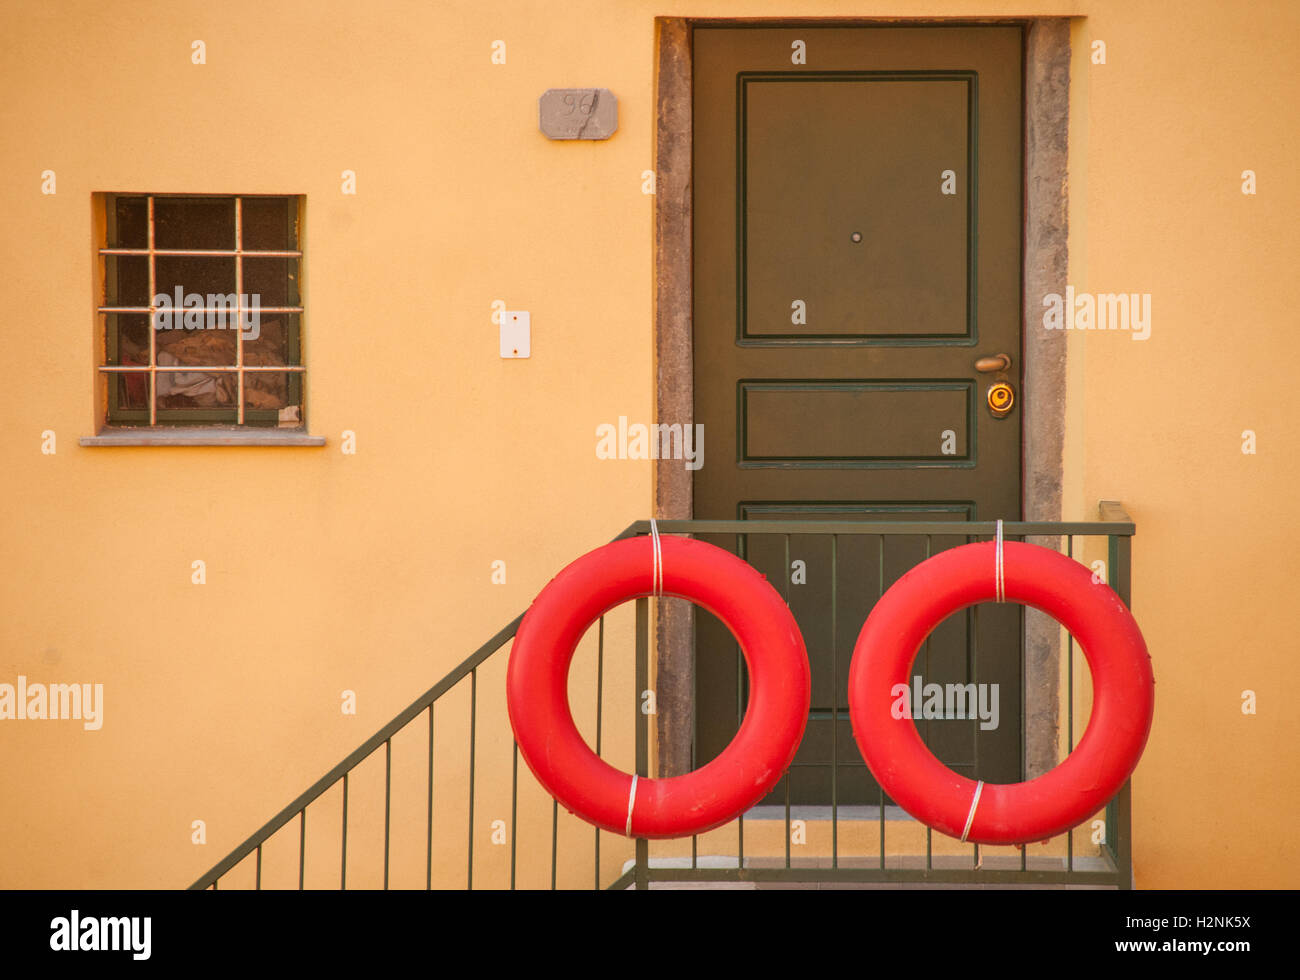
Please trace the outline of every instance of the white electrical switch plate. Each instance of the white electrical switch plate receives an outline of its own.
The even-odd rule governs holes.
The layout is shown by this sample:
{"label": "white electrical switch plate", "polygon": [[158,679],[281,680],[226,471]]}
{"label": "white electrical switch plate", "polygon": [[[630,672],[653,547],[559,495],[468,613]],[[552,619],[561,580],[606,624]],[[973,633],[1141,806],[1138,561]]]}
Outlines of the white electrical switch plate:
{"label": "white electrical switch plate", "polygon": [[526,311],[501,311],[500,316],[500,357],[505,358],[530,358],[530,313]]}

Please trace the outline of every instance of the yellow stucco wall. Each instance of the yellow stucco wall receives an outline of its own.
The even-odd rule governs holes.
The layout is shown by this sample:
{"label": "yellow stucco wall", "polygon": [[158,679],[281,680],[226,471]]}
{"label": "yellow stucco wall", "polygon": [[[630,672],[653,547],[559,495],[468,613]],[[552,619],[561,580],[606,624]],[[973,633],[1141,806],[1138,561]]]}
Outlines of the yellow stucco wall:
{"label": "yellow stucco wall", "polygon": [[[562,565],[651,511],[650,464],[595,458],[597,423],[652,419],[652,198],[642,193],[642,171],[653,166],[655,16],[1075,16],[1070,161],[1071,282],[1080,290],[1152,293],[1152,336],[1071,335],[1064,517],[1093,519],[1098,498],[1122,499],[1135,519],[1133,603],[1154,658],[1158,697],[1153,735],[1134,780],[1134,854],[1140,887],[1294,886],[1300,857],[1288,820],[1298,807],[1295,638],[1288,617],[1300,536],[1285,504],[1300,475],[1289,404],[1299,200],[1287,150],[1300,73],[1289,45],[1300,24],[1295,4],[1143,3],[662,2],[234,3],[7,4],[0,8],[0,195],[5,206],[3,301],[13,362],[2,392],[6,503],[0,510],[0,680],[103,683],[105,724],[92,733],[71,722],[0,722],[0,887],[173,887],[187,884],[512,618]],[[113,191],[306,194],[304,288],[308,426],[325,448],[80,448],[96,427],[93,193]],[[537,132],[537,98],[547,87],[606,86],[619,97],[619,133],[609,142],[550,143]],[[422,735],[395,747],[394,780],[408,780],[421,804],[393,834],[405,857],[393,883],[423,884]],[[354,779],[349,849],[382,849],[383,759]],[[524,776],[519,846],[531,885],[549,868],[550,801]],[[497,661],[481,675],[479,764],[510,765]],[[476,799],[476,882],[502,884],[506,849],[490,845],[490,821],[510,815],[497,784]],[[610,627],[625,656],[606,661],[607,712],[631,714],[630,607]],[[490,305],[532,312],[533,358],[501,361]],[[439,720],[437,767],[453,785],[463,770],[465,694]],[[560,883],[588,883],[590,829],[565,817],[561,844],[574,850]],[[338,856],[327,818],[310,814],[312,873],[324,885]],[[606,730],[612,761],[630,765],[630,725]],[[573,688],[589,690],[595,651],[583,648]],[[631,852],[606,836],[601,859],[612,869]],[[463,840],[463,816],[447,801],[447,840]],[[464,860],[448,848],[443,883],[457,885]],[[1259,195],[1240,193],[1242,170],[1258,173]],[[1106,40],[1107,64],[1091,65],[1088,45]],[[342,170],[357,172],[357,195],[340,194]],[[340,712],[341,691],[357,692],[357,716]],[[207,562],[207,585],[191,584],[192,560]],[[1242,430],[1258,433],[1258,454],[1241,453]],[[1258,692],[1258,714],[1241,713],[1244,689]],[[190,64],[192,40],[206,42],[207,64]],[[41,194],[43,170],[57,172],[57,194]],[[357,454],[340,453],[342,431],[356,432]],[[491,562],[506,562],[507,584],[491,584]],[[192,844],[192,821],[206,821],[207,844]],[[43,430],[55,431],[57,453],[41,453]],[[506,64],[490,61],[496,39],[506,41]],[[375,884],[373,864],[348,883]]]}
{"label": "yellow stucco wall", "polygon": [[[1123,499],[1137,525],[1133,563],[1134,610],[1154,657],[1157,700],[1151,739],[1134,779],[1134,856],[1138,887],[1277,887],[1300,882],[1300,849],[1289,839],[1289,815],[1300,800],[1300,724],[1288,705],[1297,677],[1291,616],[1300,532],[1283,505],[1300,475],[1289,409],[1289,367],[1299,346],[1287,312],[1300,245],[1293,222],[1300,196],[1287,177],[1288,141],[1277,121],[1300,87],[1300,72],[1284,38],[1295,33],[1300,8],[1279,2],[1237,9],[1217,4],[1180,5],[1174,17],[1159,4],[1089,4],[1075,29],[1070,160],[1071,281],[1082,290],[1151,292],[1152,335],[1142,343],[1111,334],[1072,334],[1066,517],[1092,517],[1097,498]],[[1108,40],[1107,65],[1093,67],[1086,48],[1095,38]],[[1242,194],[1242,171],[1257,173],[1259,194]],[[1243,691],[1257,694],[1257,715],[1242,714]],[[1257,433],[1257,454],[1242,453],[1244,430]]]}

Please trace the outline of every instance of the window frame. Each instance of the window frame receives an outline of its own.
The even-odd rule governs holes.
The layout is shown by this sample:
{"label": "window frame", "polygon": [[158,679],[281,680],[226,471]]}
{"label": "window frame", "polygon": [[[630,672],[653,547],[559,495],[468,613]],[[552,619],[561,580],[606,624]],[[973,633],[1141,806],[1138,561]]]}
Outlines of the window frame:
{"label": "window frame", "polygon": [[[102,431],[109,434],[146,430],[160,433],[227,429],[242,432],[305,433],[305,393],[302,333],[305,316],[303,242],[305,194],[232,194],[116,191],[94,193],[94,226],[96,252],[95,363],[97,395]],[[233,258],[235,271],[236,319],[244,309],[244,258],[281,258],[297,260],[296,306],[258,307],[259,313],[285,315],[285,365],[251,365],[244,363],[244,331],[235,328],[235,362],[227,365],[159,365],[155,330],[156,260],[158,256]],[[235,238],[232,249],[156,248],[155,199],[195,198],[220,199],[233,201]],[[161,373],[236,374],[236,404],[233,408],[159,408],[156,377]],[[243,247],[243,201],[256,198],[288,199],[294,224],[294,249],[251,249]],[[148,306],[108,306],[109,264],[111,256],[148,258]],[[119,364],[120,326],[109,326],[114,314],[147,316],[149,341],[149,365],[139,366]],[[286,374],[286,408],[297,408],[296,416],[286,417],[282,409],[256,409],[246,406],[245,376],[255,373]],[[144,198],[146,205],[146,247],[113,246],[118,198]],[[125,408],[120,405],[117,376],[127,374],[146,376],[148,408]]]}

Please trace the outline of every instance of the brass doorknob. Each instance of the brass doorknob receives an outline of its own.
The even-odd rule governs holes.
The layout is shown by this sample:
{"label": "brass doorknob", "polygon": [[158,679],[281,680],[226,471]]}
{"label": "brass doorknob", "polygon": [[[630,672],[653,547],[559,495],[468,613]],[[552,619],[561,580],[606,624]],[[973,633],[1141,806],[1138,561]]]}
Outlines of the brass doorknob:
{"label": "brass doorknob", "polygon": [[1012,362],[1010,356],[1004,353],[982,357],[975,362],[975,369],[982,373],[989,373],[1007,371],[1010,367]]}

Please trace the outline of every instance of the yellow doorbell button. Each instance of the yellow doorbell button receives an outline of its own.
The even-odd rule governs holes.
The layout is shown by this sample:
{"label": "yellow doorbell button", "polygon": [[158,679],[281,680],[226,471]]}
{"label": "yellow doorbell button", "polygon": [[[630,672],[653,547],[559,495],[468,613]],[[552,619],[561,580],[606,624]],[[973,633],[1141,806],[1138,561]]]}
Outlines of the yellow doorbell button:
{"label": "yellow doorbell button", "polygon": [[1008,415],[1014,406],[1015,398],[1014,390],[1008,382],[997,382],[990,386],[987,392],[987,404],[992,415],[996,418],[1002,418]]}

